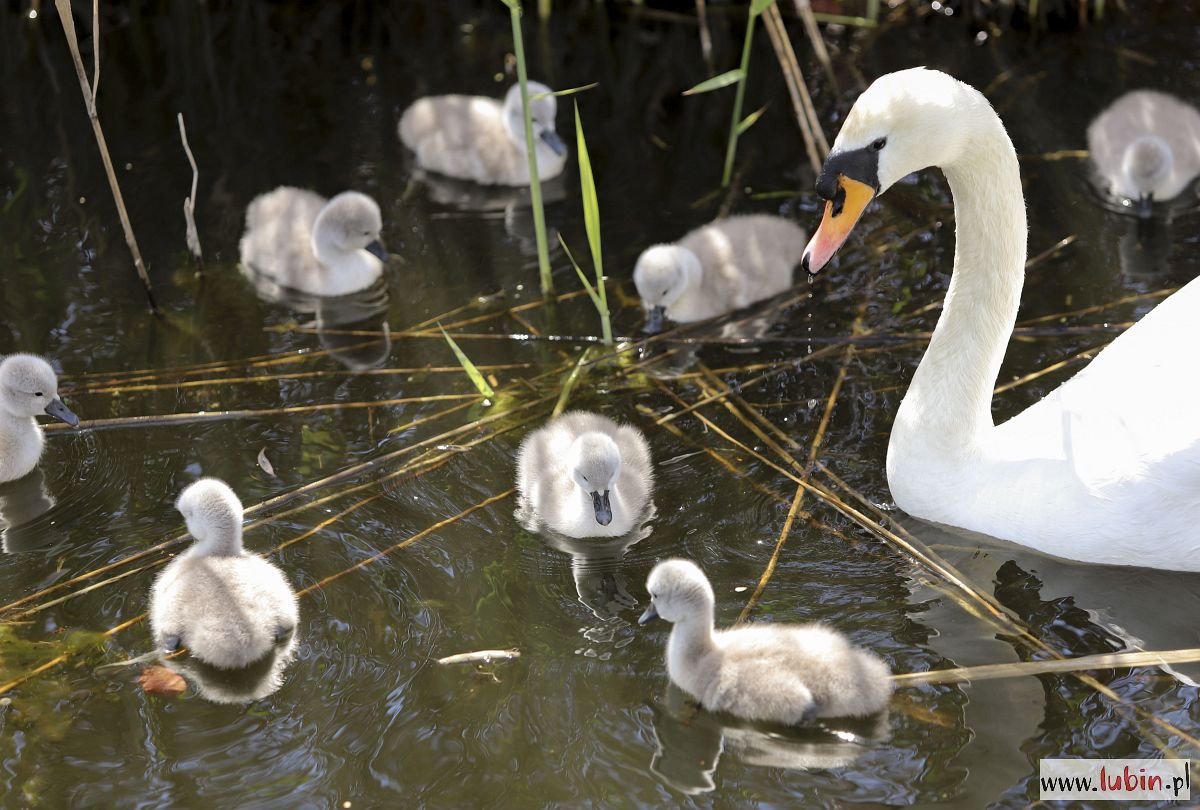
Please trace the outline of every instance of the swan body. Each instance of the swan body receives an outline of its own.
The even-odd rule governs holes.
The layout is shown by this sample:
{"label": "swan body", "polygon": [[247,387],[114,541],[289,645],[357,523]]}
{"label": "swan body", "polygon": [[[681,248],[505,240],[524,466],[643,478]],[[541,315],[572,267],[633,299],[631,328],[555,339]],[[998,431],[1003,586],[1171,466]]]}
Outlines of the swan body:
{"label": "swan body", "polygon": [[291,637],[299,618],[296,597],[282,572],[271,563],[242,549],[242,504],[225,482],[205,477],[186,487],[176,503],[195,541],[192,547],[174,560],[155,581],[151,594],[150,619],[153,636],[159,648],[170,652],[184,645],[196,659],[219,669],[241,669],[261,660],[280,643]]}
{"label": "swan body", "polygon": [[1150,90],[1138,90],[1124,94],[1103,111],[1088,127],[1087,136],[1090,159],[1105,190],[1117,196],[1144,203],[1166,201],[1176,197],[1200,174],[1200,110],[1168,94]]}
{"label": "swan body", "polygon": [[640,431],[597,414],[577,411],[561,415],[527,436],[520,446],[517,462],[517,485],[520,503],[518,516],[529,515],[532,523],[540,523],[568,537],[618,537],[631,532],[646,511],[653,484],[653,473],[648,445]]}
{"label": "swan body", "polygon": [[[484,185],[522,186],[529,184],[530,178],[520,86],[515,84],[507,93],[503,102],[489,97],[458,95],[433,96],[419,99],[406,109],[399,122],[399,135],[404,145],[415,153],[417,163],[421,168]],[[563,171],[567,155],[567,147],[555,131],[556,99],[546,85],[528,81],[539,180],[552,179]]]}
{"label": "swan body", "polygon": [[634,269],[634,281],[649,318],[648,327],[652,332],[660,328],[663,317],[679,323],[687,323],[717,316],[777,295],[792,286],[794,271],[804,252],[806,235],[803,229],[783,217],[768,215],[743,215],[721,219],[693,230],[676,243],[651,246],[641,254]]}
{"label": "swan body", "polygon": [[802,262],[812,273],[819,269],[843,242],[870,199],[907,174],[932,165],[943,168],[954,198],[957,242],[953,272],[942,313],[894,422],[887,454],[887,476],[895,504],[916,517],[988,534],[1058,556],[1079,561],[1200,571],[1200,418],[1194,416],[1200,385],[1191,343],[1200,309],[1200,282],[1191,282],[1114,341],[1087,368],[1039,402],[1000,426],[991,417],[992,390],[1017,315],[1026,259],[1026,220],[1017,157],[999,118],[980,92],[940,72],[916,68],[880,77],[855,103],[818,180],[818,192],[830,202]]}
{"label": "swan body", "polygon": [[641,625],[660,617],[674,624],[667,645],[667,670],[672,681],[699,701],[706,710],[730,713],[746,719],[796,725],[817,717],[869,716],[886,707],[892,688],[888,667],[877,655],[851,644],[840,632],[818,624],[797,625],[763,624],[713,631],[714,595],[706,576],[693,562],[678,559],[661,562],[652,570],[646,585],[653,602],[640,620]]}
{"label": "swan body", "polygon": [[44,444],[44,437],[35,417],[40,414],[48,414],[74,427],[78,426],[79,420],[62,402],[57,393],[57,378],[52,368],[45,360],[30,354],[12,354],[0,361],[0,482],[12,481],[23,477],[32,471],[40,459]]}
{"label": "swan body", "polygon": [[246,230],[240,242],[241,261],[247,274],[265,276],[280,286],[317,296],[341,296],[367,288],[380,278],[387,254],[380,240],[382,221],[379,205],[367,195],[351,191],[341,193],[328,200],[311,191],[290,187],[281,187],[255,198],[247,209]]}

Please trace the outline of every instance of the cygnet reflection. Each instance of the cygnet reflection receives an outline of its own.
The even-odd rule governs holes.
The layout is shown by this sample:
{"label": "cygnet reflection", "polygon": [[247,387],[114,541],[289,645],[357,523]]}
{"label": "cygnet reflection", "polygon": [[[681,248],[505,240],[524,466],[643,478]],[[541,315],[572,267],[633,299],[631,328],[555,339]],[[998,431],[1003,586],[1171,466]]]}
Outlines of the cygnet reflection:
{"label": "cygnet reflection", "polygon": [[1173,228],[1169,217],[1143,217],[1133,221],[1125,220],[1118,242],[1118,250],[1121,272],[1126,278],[1148,280],[1161,277],[1170,270],[1170,257],[1173,251]]}
{"label": "cygnet reflection", "polygon": [[36,519],[52,510],[57,500],[48,490],[41,467],[35,467],[33,471],[19,479],[0,484],[0,540],[5,553],[42,551],[54,546],[64,538],[51,524]]}
{"label": "cygnet reflection", "polygon": [[243,704],[268,697],[282,687],[284,671],[294,658],[296,645],[296,636],[294,631],[273,648],[266,656],[244,668],[231,670],[218,668],[189,655],[169,660],[164,659],[162,663],[182,675],[201,697],[211,702],[222,704]]}
{"label": "cygnet reflection", "polygon": [[387,284],[382,279],[364,290],[336,297],[323,297],[282,286],[272,277],[244,264],[239,267],[243,275],[250,281],[261,300],[282,306],[298,314],[313,316],[311,321],[301,325],[316,328],[319,344],[338,362],[353,372],[380,367],[387,362],[391,354],[392,342],[387,319],[390,301]]}
{"label": "cygnet reflection", "polygon": [[[478,218],[502,217],[505,231],[523,256],[531,257],[537,254],[536,231],[529,187],[483,186],[416,168],[414,178],[427,188],[429,201]],[[548,205],[567,199],[566,181],[562,175],[541,182],[543,204]],[[552,254],[558,250],[558,231],[551,222],[547,222],[547,241]]]}
{"label": "cygnet reflection", "polygon": [[[638,599],[630,593],[628,577],[623,570],[625,556],[629,548],[650,536],[654,510],[652,504],[641,523],[626,535],[615,538],[572,538],[545,527],[538,529],[536,520],[524,525],[527,530],[538,533],[546,546],[571,556],[571,571],[580,603],[585,606],[603,623],[619,620],[622,612],[635,610],[638,606]],[[621,619],[626,626],[630,623]]]}
{"label": "cygnet reflection", "polygon": [[680,689],[671,685],[662,704],[655,702],[652,706],[656,749],[649,766],[650,772],[667,785],[687,795],[706,793],[716,789],[715,776],[722,755],[730,756],[748,765],[796,771],[846,767],[874,745],[886,740],[891,732],[887,713],[860,720],[841,718],[818,726],[799,729],[780,729],[699,710]]}

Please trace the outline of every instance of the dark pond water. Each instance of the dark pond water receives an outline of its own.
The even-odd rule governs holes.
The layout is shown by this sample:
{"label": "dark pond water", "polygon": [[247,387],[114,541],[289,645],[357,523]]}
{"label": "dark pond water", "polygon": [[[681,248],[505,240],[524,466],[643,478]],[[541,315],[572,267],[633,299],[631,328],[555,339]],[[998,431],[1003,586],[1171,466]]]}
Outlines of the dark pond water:
{"label": "dark pond water", "polygon": [[[647,433],[658,470],[657,516],[645,537],[594,546],[542,540],[513,520],[513,457],[522,434],[543,419],[582,343],[502,338],[512,333],[599,334],[585,298],[504,315],[508,307],[538,301],[531,219],[522,199],[418,180],[395,135],[399,112],[418,95],[455,91],[500,94],[511,29],[500,3],[431,0],[388,4],[118,4],[104,11],[99,111],[165,320],[146,314],[53,7],[0,6],[0,353],[33,350],[54,359],[84,430],[50,432],[40,475],[0,489],[7,529],[0,567],[0,682],[18,681],[0,712],[0,804],[10,807],[214,806],[293,807],[632,805],[767,806],[915,805],[1024,806],[1036,799],[1040,757],[1189,755],[1200,709],[1195,687],[1156,668],[1096,671],[1093,684],[1062,675],[901,688],[883,722],[786,733],[693,713],[667,684],[661,654],[666,628],[637,628],[645,576],[657,558],[694,557],[714,580],[719,623],[734,621],[767,566],[795,491],[771,449],[718,402],[658,425],[708,390],[696,364],[675,381],[599,368],[577,387],[571,403],[633,422]],[[1001,28],[980,39],[960,20],[919,4],[876,31],[828,30],[839,90],[823,78],[795,18],[787,21],[830,139],[866,78],[923,62],[986,88],[1021,153],[1034,255],[1073,235],[1073,243],[1029,272],[1022,320],[1101,305],[1175,286],[1200,273],[1200,215],[1186,207],[1139,236],[1136,221],[1107,210],[1087,188],[1084,160],[1038,157],[1083,147],[1088,120],[1123,90],[1149,85],[1196,100],[1200,22],[1188,4],[1139,5],[1099,26],[1038,36]],[[784,213],[812,228],[818,205],[783,83],[765,34],[756,39],[746,108],[770,107],[742,142],[734,193],[716,192],[732,95],[679,96],[708,74],[692,14],[576,1],[525,27],[532,75],[558,87],[601,84],[578,98],[599,182],[607,269],[622,299],[614,331],[632,336],[641,324],[629,276],[638,251],[730,210]],[[946,182],[930,171],[883,198],[827,273],[797,296],[755,347],[704,346],[698,359],[728,382],[749,382],[742,399],[794,441],[803,464],[839,374],[845,374],[816,458],[875,503],[889,503],[883,463],[890,421],[924,344],[891,339],[789,365],[861,326],[887,336],[931,329],[947,284],[954,236]],[[248,704],[217,704],[194,689],[177,701],[143,694],[132,672],[96,673],[95,667],[149,651],[148,588],[167,551],[144,552],[183,532],[173,499],[199,474],[224,477],[249,507],[285,495],[252,515],[247,546],[270,552],[303,595],[296,653],[276,693]],[[751,618],[827,621],[884,656],[896,672],[1028,660],[1031,645],[971,614],[958,591],[832,509],[808,498]],[[1051,649],[1065,655],[1197,646],[1197,577],[1071,565],[932,528],[893,516]],[[371,193],[382,205],[391,262],[384,306],[315,313],[260,299],[236,265],[245,208],[254,196],[282,184]],[[1021,377],[1112,339],[1099,325],[1136,320],[1159,299],[1143,297],[1047,323],[1061,327],[1013,341],[1000,382]],[[478,402],[441,339],[403,333],[438,316],[446,325],[496,314],[456,330],[473,359],[494,373],[503,396],[492,408]],[[198,220],[207,263],[201,280],[186,256],[181,208],[191,177],[175,126],[182,111],[200,169]],[[585,241],[574,160],[547,205],[549,222],[581,256]],[[710,4],[716,70],[734,66],[745,12]],[[997,419],[1019,412],[1071,373],[1072,365],[997,394]],[[521,659],[480,669],[434,663],[441,655],[518,646]],[[553,257],[560,292],[578,288],[564,254]],[[79,4],[80,35],[90,72],[90,4]],[[191,414],[175,420],[116,421],[163,414]],[[573,143],[568,104],[559,129]],[[255,462],[264,448],[273,476]]]}

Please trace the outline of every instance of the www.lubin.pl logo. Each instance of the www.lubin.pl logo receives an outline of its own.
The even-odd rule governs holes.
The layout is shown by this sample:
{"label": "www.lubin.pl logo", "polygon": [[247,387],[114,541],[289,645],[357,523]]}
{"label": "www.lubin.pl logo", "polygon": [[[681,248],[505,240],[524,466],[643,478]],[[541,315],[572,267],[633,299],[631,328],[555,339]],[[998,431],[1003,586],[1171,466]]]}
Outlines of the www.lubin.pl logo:
{"label": "www.lubin.pl logo", "polygon": [[1191,798],[1190,760],[1182,759],[1043,759],[1040,763],[1039,780],[1042,800],[1090,799],[1095,800],[1187,800]]}

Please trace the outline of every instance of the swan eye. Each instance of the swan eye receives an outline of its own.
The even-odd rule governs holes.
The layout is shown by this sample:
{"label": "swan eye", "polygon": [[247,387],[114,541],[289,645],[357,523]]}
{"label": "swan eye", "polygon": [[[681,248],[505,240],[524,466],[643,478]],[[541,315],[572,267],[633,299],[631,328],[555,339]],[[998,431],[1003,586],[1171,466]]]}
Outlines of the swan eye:
{"label": "swan eye", "polygon": [[43,392],[35,392],[34,396],[37,397],[43,397]]}
{"label": "swan eye", "polygon": [[887,138],[878,138],[871,143],[871,148],[875,151],[880,151],[886,146],[887,142]]}

